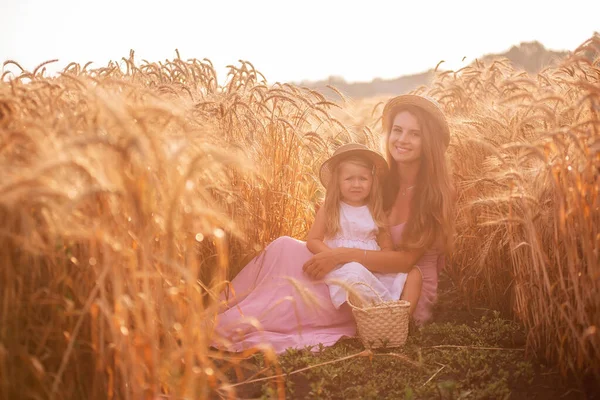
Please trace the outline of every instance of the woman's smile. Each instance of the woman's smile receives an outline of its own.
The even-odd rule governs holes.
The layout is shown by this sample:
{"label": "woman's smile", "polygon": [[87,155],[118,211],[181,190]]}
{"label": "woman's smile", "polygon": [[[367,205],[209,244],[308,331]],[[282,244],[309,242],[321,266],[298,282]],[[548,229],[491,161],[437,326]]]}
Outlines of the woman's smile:
{"label": "woman's smile", "polygon": [[397,153],[402,154],[409,153],[407,152],[411,151],[410,147],[400,145],[396,145],[395,148],[397,152]]}

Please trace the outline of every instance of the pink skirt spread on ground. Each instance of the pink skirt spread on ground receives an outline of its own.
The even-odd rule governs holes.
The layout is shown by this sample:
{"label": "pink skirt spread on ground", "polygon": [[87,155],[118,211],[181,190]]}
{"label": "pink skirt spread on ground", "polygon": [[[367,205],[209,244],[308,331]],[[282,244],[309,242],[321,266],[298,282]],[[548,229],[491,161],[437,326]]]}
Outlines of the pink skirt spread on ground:
{"label": "pink skirt spread on ground", "polygon": [[[289,348],[303,349],[309,346],[331,346],[344,336],[353,337],[356,333],[356,327],[350,307],[345,303],[337,310],[332,303],[328,286],[323,282],[316,282],[307,277],[302,270],[303,264],[313,256],[306,246],[305,242],[288,237],[280,237],[268,245],[264,252],[244,267],[231,283],[232,289],[222,293],[221,300],[227,304],[226,310],[216,315],[215,328],[216,336],[220,338],[213,341],[213,346],[229,351],[239,352],[265,344],[270,345],[278,354]],[[413,316],[417,323],[422,323],[431,318],[431,308],[436,299],[439,270],[443,267],[443,257],[437,251],[431,250],[426,253],[417,265],[423,277],[423,285],[420,299]],[[403,224],[391,228],[392,237],[395,243],[399,242]]]}
{"label": "pink skirt spread on ground", "polygon": [[227,339],[230,343],[215,345],[229,351],[241,351],[263,344],[270,344],[278,354],[288,348],[301,348],[318,345],[331,346],[344,336],[353,337],[357,332],[351,310],[346,303],[337,310],[331,302],[328,286],[322,282],[316,282],[307,277],[302,270],[303,264],[313,256],[306,246],[305,242],[288,237],[280,237],[268,245],[264,252],[244,267],[232,282],[233,290],[223,295],[223,299],[227,298],[229,309],[217,315],[215,330],[218,335]]}

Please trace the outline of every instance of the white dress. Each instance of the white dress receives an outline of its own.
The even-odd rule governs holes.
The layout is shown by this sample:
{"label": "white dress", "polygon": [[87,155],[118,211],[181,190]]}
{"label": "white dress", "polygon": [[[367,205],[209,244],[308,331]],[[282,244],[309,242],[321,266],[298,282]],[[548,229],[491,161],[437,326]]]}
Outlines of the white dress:
{"label": "white dress", "polygon": [[[357,262],[350,262],[333,270],[324,277],[325,281],[328,285],[331,299],[335,307],[339,308],[347,299],[347,287],[352,287],[364,301],[371,302],[398,300],[402,292],[407,277],[407,273],[373,273],[361,264]],[[352,206],[340,201],[340,230],[334,238],[325,238],[324,243],[331,248],[343,247],[367,250],[381,250],[376,239],[379,230],[373,219],[368,206]],[[369,285],[352,285],[361,281]]]}

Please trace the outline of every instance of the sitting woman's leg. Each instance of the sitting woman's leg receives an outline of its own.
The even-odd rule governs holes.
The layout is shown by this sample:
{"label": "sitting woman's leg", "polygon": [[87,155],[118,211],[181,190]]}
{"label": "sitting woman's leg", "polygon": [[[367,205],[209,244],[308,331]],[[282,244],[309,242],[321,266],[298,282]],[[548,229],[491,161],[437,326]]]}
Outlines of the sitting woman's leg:
{"label": "sitting woman's leg", "polygon": [[233,280],[229,298],[223,296],[223,301],[228,301],[229,308],[215,316],[213,346],[231,351],[240,351],[261,344],[272,344],[278,353],[289,347],[301,348],[318,344],[331,345],[341,337],[355,335],[356,329],[351,310],[347,305],[336,309],[331,302],[328,287],[323,282],[311,280],[303,271],[302,267],[313,255],[303,242],[287,237],[281,237],[272,242],[261,256],[245,266]]}
{"label": "sitting woman's leg", "polygon": [[410,301],[410,305],[409,314],[412,316],[418,303],[421,292],[422,284],[422,277],[421,272],[418,267],[413,267],[408,274],[401,297],[402,300]]}
{"label": "sitting woman's leg", "polygon": [[288,236],[284,236],[276,239],[272,242],[258,255],[249,262],[235,277],[228,286],[223,289],[219,299],[222,304],[220,311],[222,312],[238,304],[242,301],[259,286],[264,285],[268,286],[272,281],[277,279],[281,276],[293,276],[297,274],[297,270],[301,271],[301,264],[312,256],[305,243]]}

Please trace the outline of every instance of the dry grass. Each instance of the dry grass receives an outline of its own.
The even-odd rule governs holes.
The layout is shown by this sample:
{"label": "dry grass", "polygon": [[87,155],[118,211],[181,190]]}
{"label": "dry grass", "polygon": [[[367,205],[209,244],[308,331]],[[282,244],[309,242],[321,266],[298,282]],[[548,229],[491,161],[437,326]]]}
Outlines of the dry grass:
{"label": "dry grass", "polygon": [[[438,99],[449,116],[453,135],[449,152],[459,196],[456,250],[447,271],[474,306],[482,305],[513,312],[528,330],[527,341],[529,348],[555,361],[565,374],[570,373],[579,378],[600,376],[600,152],[600,36],[596,35],[577,49],[560,67],[546,69],[534,78],[514,69],[507,60],[499,60],[488,65],[476,64],[455,72],[441,72],[430,86],[416,91]],[[361,124],[363,120],[355,118],[346,123]],[[366,127],[376,123],[373,117]]]}
{"label": "dry grass", "polygon": [[[0,331],[0,385],[3,398],[114,398],[149,398],[161,392],[184,396],[201,395],[221,380],[207,344],[209,331],[202,325],[214,312],[214,293],[244,260],[274,238],[286,234],[302,237],[306,232],[319,186],[313,170],[336,140],[347,140],[349,132],[328,114],[333,105],[317,93],[287,85],[268,86],[248,62],[231,68],[225,86],[217,85],[216,74],[208,61],[180,59],[137,67],[131,53],[130,58],[93,71],[71,63],[58,78],[45,77],[43,68],[13,76],[7,73],[0,85],[0,245],[2,252]],[[7,61],[5,68],[17,65]]]}
{"label": "dry grass", "polygon": [[457,256],[453,260],[453,273],[463,288],[497,307],[510,304],[528,330],[528,346],[558,362],[564,373],[570,372],[579,377],[588,374],[600,376],[600,334],[596,331],[600,324],[600,80],[600,37],[594,37],[560,67],[543,71],[536,77],[526,77],[498,64],[463,72],[459,78],[444,82],[430,92],[439,97],[454,118],[456,137],[452,151],[452,161],[460,183],[462,208]]}
{"label": "dry grass", "polygon": [[[0,86],[0,286],[0,393],[2,398],[152,398],[163,392],[176,397],[204,397],[227,381],[218,368],[222,355],[208,350],[208,331],[203,323],[215,312],[214,294],[258,249],[282,234],[303,238],[321,193],[314,171],[334,143],[352,138],[375,146],[379,141],[376,116],[382,107],[348,102],[340,109],[316,92],[290,85],[270,85],[247,61],[231,67],[226,83],[220,86],[210,61],[176,59],[159,63],[135,62],[133,56],[97,70],[71,63],[59,77],[44,77],[44,65],[30,73],[7,61]],[[502,61],[438,75],[432,86],[419,90],[439,99],[448,113],[454,134],[449,152],[460,195],[457,248],[448,271],[472,302],[513,310],[528,330],[528,347],[553,359],[567,374],[600,376],[600,261],[600,196],[600,78],[599,39],[595,36],[562,65],[529,78]]]}

